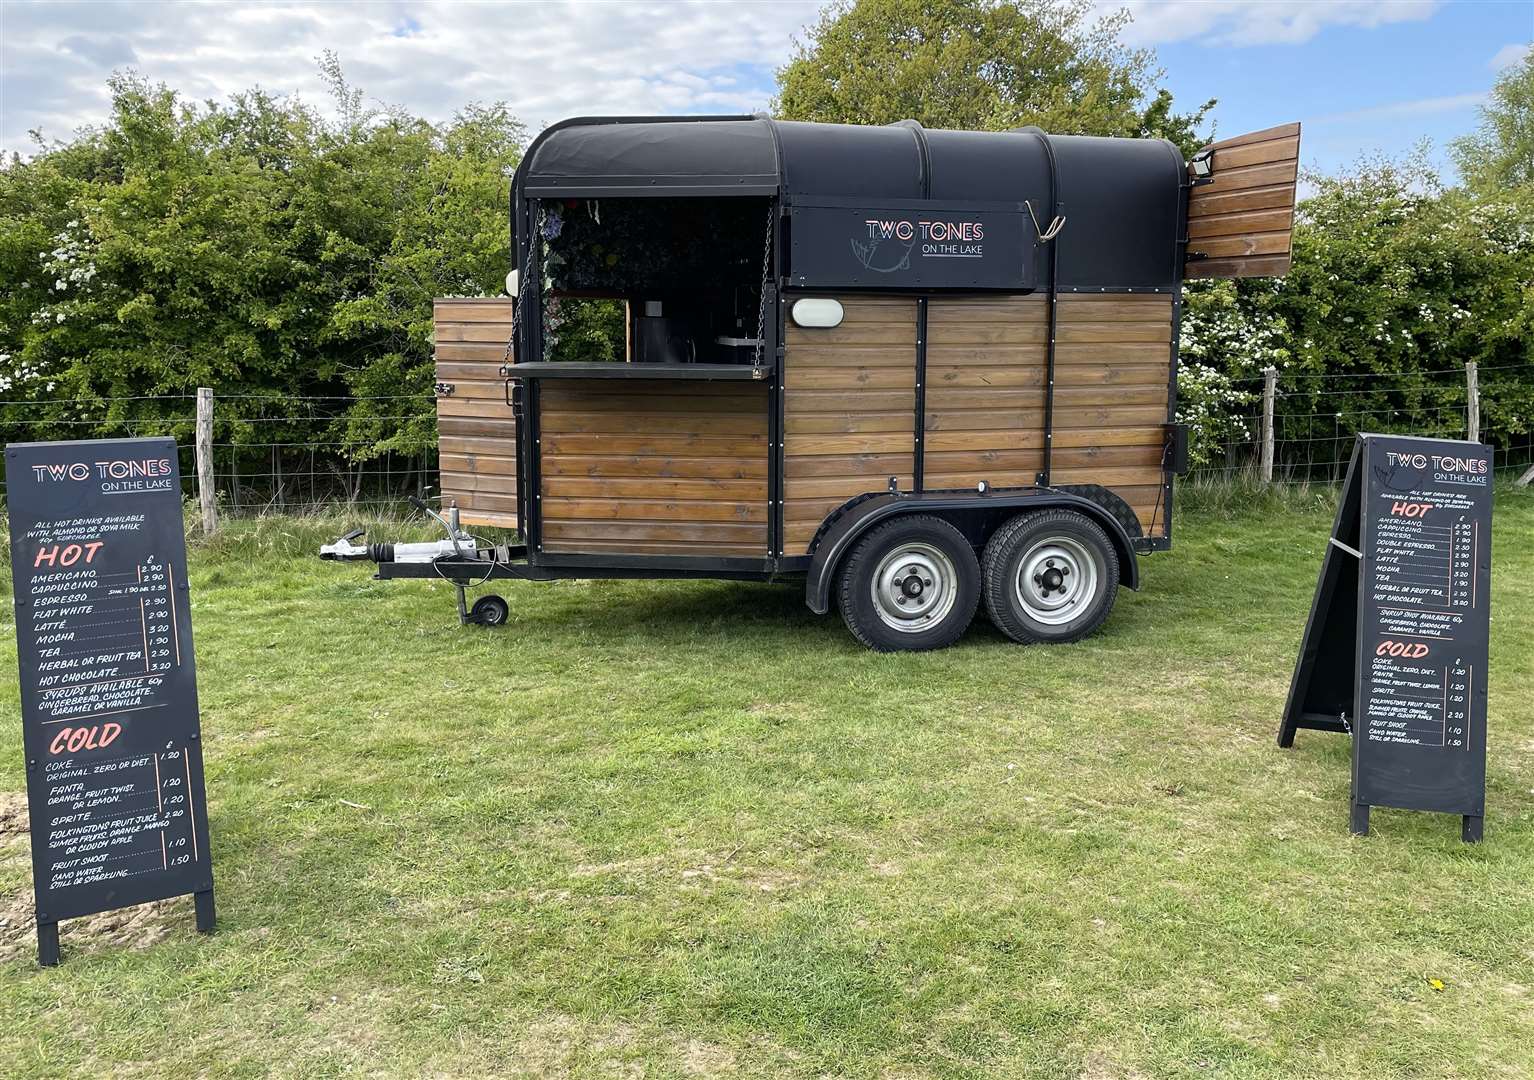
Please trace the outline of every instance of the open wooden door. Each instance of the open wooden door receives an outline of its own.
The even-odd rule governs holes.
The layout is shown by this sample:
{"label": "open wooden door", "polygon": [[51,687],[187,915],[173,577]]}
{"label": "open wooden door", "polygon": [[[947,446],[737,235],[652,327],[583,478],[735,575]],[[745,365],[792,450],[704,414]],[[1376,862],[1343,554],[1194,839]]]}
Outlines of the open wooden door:
{"label": "open wooden door", "polygon": [[1198,178],[1201,164],[1208,164],[1208,179],[1197,180],[1189,192],[1186,279],[1278,276],[1287,272],[1291,262],[1291,238],[1296,192],[1300,123],[1292,123],[1220,141],[1202,149],[1189,164],[1190,172]]}
{"label": "open wooden door", "polygon": [[456,501],[464,524],[517,528],[516,426],[500,367],[505,363],[515,301],[508,297],[477,299],[439,298],[434,301],[435,353],[441,494],[444,506]]}

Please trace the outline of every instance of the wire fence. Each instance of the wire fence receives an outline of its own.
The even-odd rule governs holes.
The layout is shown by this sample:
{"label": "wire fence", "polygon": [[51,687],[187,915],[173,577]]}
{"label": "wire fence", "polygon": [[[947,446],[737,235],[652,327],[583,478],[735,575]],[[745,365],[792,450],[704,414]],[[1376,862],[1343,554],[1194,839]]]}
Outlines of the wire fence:
{"label": "wire fence", "polygon": [[[301,514],[398,507],[409,495],[428,500],[439,496],[433,394],[369,397],[216,394],[217,405],[236,405],[243,415],[214,415],[207,445],[219,514],[237,517],[271,514]],[[184,497],[198,497],[196,394],[103,398],[85,404],[68,398],[31,401],[0,400],[0,440],[6,443],[41,440],[170,437],[176,441]],[[122,415],[135,409],[157,409],[161,415]],[[388,448],[387,441],[412,444],[410,451]]]}
{"label": "wire fence", "polygon": [[[1471,374],[1457,370],[1389,374],[1369,373],[1276,373],[1270,406],[1265,391],[1263,374],[1230,382],[1234,404],[1204,425],[1201,459],[1192,478],[1206,482],[1263,481],[1269,472],[1275,482],[1338,483],[1345,472],[1356,436],[1361,433],[1398,434],[1449,439],[1475,438],[1492,446],[1496,474],[1523,477],[1534,464],[1534,363],[1480,367]],[[1272,451],[1265,455],[1265,431],[1272,426]]]}
{"label": "wire fence", "polygon": [[[1357,433],[1372,432],[1464,439],[1478,426],[1480,440],[1492,444],[1496,474],[1524,477],[1534,465],[1534,439],[1528,417],[1534,410],[1534,363],[1480,368],[1477,380],[1457,371],[1393,374],[1277,374],[1269,397],[1263,375],[1234,380],[1223,410],[1197,417],[1195,483],[1291,482],[1336,483],[1343,477]],[[429,500],[441,497],[433,394],[367,396],[219,394],[207,442],[219,513],[226,515],[303,514],[398,507],[410,496]],[[198,497],[195,393],[95,399],[0,400],[0,442],[165,436],[177,439],[184,496]],[[1271,451],[1264,435],[1271,428]]]}

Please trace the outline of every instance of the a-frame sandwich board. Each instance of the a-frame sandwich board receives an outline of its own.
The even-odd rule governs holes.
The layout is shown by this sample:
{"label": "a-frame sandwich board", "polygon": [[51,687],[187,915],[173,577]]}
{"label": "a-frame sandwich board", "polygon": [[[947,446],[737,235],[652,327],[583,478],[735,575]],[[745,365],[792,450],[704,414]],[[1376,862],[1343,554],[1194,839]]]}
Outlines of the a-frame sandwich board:
{"label": "a-frame sandwich board", "polygon": [[1359,435],[1351,458],[1278,735],[1279,746],[1290,747],[1300,727],[1352,734],[1351,828],[1367,834],[1372,805],[1460,814],[1464,840],[1480,840],[1484,820],[1489,629],[1492,447],[1462,441],[1387,435]]}

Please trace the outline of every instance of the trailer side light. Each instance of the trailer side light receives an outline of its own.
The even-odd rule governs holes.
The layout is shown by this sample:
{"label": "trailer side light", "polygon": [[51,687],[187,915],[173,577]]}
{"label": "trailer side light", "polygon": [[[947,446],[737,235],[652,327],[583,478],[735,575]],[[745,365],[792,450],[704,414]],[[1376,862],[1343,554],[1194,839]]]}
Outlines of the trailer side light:
{"label": "trailer side light", "polygon": [[842,323],[844,315],[843,307],[839,301],[827,298],[804,298],[796,301],[791,310],[791,316],[796,325],[807,328],[834,328]]}

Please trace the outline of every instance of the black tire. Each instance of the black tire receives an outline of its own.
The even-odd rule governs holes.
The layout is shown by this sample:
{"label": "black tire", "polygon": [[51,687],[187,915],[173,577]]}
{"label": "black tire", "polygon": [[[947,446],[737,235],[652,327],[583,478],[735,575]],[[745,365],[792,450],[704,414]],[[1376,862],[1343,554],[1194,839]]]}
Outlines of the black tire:
{"label": "black tire", "polygon": [[477,598],[470,610],[470,619],[474,624],[490,627],[503,626],[509,619],[509,603],[499,595],[489,594]]}
{"label": "black tire", "polygon": [[1102,527],[1084,515],[1070,510],[1046,510],[1019,515],[1002,526],[987,543],[982,559],[983,593],[990,620],[1013,640],[1023,643],[1065,643],[1079,640],[1099,630],[1112,610],[1118,589],[1120,569],[1116,550]]}
{"label": "black tire", "polygon": [[856,544],[840,571],[837,588],[839,609],[849,630],[864,645],[881,652],[932,650],[955,642],[970,624],[980,600],[980,572],[975,550],[953,525],[930,515],[901,517],[872,530]]}

